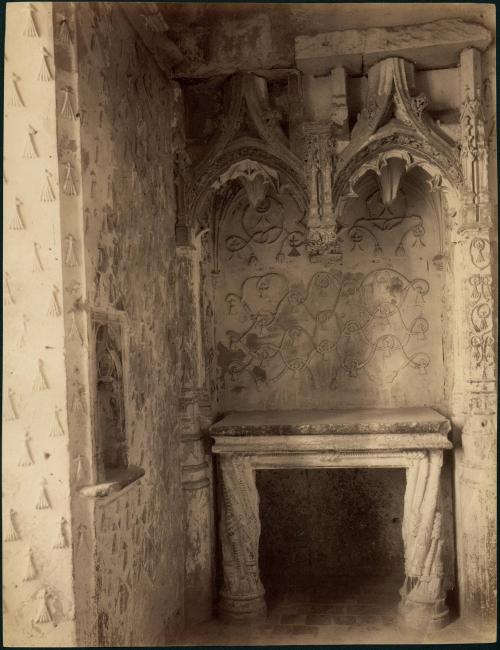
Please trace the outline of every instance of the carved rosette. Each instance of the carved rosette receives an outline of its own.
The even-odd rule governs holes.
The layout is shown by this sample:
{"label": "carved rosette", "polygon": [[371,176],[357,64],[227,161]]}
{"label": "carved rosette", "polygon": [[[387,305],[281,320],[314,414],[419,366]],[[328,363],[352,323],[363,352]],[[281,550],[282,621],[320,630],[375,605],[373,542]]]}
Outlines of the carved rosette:
{"label": "carved rosette", "polygon": [[220,464],[222,479],[222,503],[220,525],[220,532],[223,560],[223,585],[220,593],[219,614],[222,619],[234,622],[254,620],[264,617],[266,613],[266,607],[264,599],[264,589],[259,576],[258,552],[259,548],[260,524],[258,494],[255,482],[255,473],[247,456],[234,454],[230,456],[221,455]]}
{"label": "carved rosette", "polygon": [[418,458],[412,460],[407,472],[403,528],[403,537],[405,553],[405,582],[400,591],[401,597],[399,608],[400,619],[404,626],[421,631],[440,628],[447,624],[449,613],[444,601],[446,595],[443,586],[444,575],[442,553],[444,543],[441,531],[442,525],[442,516],[438,509],[439,484],[442,461],[442,450],[419,454]]}

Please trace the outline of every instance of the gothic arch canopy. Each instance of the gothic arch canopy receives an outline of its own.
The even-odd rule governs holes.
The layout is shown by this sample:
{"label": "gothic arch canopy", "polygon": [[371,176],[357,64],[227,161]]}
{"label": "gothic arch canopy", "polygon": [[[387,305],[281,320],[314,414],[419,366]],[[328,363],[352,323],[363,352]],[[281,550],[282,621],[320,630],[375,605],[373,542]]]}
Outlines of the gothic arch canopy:
{"label": "gothic arch canopy", "polygon": [[205,155],[193,171],[193,181],[192,188],[187,197],[187,207],[193,223],[203,222],[203,216],[219,178],[236,163],[248,160],[267,166],[276,171],[280,178],[280,185],[283,189],[287,188],[303,207],[306,202],[306,193],[300,161],[290,149],[287,137],[280,124],[278,111],[274,110],[269,99],[266,80],[258,75],[247,73],[238,73],[229,79],[226,88],[228,108],[221,122],[219,130],[213,139]]}
{"label": "gothic arch canopy", "polygon": [[351,142],[340,155],[337,164],[332,201],[335,218],[339,217],[347,199],[357,196],[354,187],[361,177],[369,170],[373,170],[379,177],[384,174],[391,159],[401,161],[398,166],[406,173],[419,166],[428,176],[429,191],[445,193],[451,201],[457,201],[463,185],[463,177],[459,160],[457,143],[453,142],[425,111],[428,99],[422,93],[417,95],[415,90],[413,65],[403,59],[393,57],[380,62],[370,69],[368,79],[368,93],[366,106],[360,114],[353,130]]}
{"label": "gothic arch canopy", "polygon": [[334,187],[333,198],[334,213],[336,220],[341,213],[347,200],[358,197],[355,187],[359,180],[370,170],[379,175],[390,159],[398,159],[403,161],[405,173],[417,168],[423,170],[428,177],[427,181],[429,192],[440,192],[446,194],[450,202],[457,203],[459,199],[459,192],[462,181],[460,171],[454,166],[445,166],[446,159],[437,160],[422,147],[418,149],[421,142],[404,134],[397,134],[392,137],[373,141],[366,147],[360,150],[338,174]]}
{"label": "gothic arch canopy", "polygon": [[210,166],[205,167],[197,178],[188,198],[188,209],[194,224],[199,223],[208,228],[205,213],[220,185],[220,178],[237,163],[248,160],[269,167],[277,173],[279,179],[278,184],[278,191],[288,191],[294,198],[302,209],[304,210],[308,200],[303,178],[299,165],[293,164],[280,158],[266,143],[254,138],[245,137],[237,140],[230,145],[212,161]]}

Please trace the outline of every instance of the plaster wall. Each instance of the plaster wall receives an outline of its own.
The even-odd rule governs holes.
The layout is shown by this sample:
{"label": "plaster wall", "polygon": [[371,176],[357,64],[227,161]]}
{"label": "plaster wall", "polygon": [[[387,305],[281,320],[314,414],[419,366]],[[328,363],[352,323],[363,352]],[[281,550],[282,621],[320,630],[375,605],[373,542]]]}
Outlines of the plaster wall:
{"label": "plaster wall", "polygon": [[217,341],[219,373],[223,410],[372,407],[379,406],[391,407],[421,405],[438,407],[444,404],[443,329],[443,245],[436,216],[424,194],[401,196],[391,212],[384,210],[374,182],[363,199],[350,201],[342,214],[344,263],[341,269],[310,262],[307,256],[301,211],[287,191],[271,196],[268,210],[260,213],[250,205],[242,191],[222,223],[219,236],[220,276],[217,292]]}

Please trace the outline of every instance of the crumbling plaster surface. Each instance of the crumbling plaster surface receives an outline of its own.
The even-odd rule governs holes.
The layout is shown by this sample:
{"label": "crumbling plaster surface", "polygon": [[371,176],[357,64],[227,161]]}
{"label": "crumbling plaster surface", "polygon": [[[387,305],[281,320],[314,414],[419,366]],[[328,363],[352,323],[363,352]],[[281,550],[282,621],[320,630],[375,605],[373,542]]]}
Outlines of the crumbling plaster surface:
{"label": "crumbling plaster surface", "polygon": [[66,244],[62,230],[62,199],[56,125],[56,91],[54,63],[53,4],[39,2],[29,7],[24,3],[8,3],[6,15],[4,137],[4,267],[3,464],[3,642],[9,646],[57,647],[75,644],[74,595],[72,544],[72,514],[70,510],[70,457],[68,453],[68,417],[65,355],[64,296],[62,259]]}
{"label": "crumbling plaster surface", "polygon": [[174,241],[175,201],[171,154],[172,88],[135,34],[120,8],[110,3],[85,3],[77,6],[79,109],[82,116],[81,139],[82,182],[87,294],[86,300],[94,306],[125,311],[130,329],[129,380],[130,384],[129,463],[145,468],[145,477],[116,497],[101,502],[95,507],[98,643],[104,645],[159,645],[182,626],[183,540],[177,407],[180,353],[176,343],[183,324],[177,320],[177,264]]}

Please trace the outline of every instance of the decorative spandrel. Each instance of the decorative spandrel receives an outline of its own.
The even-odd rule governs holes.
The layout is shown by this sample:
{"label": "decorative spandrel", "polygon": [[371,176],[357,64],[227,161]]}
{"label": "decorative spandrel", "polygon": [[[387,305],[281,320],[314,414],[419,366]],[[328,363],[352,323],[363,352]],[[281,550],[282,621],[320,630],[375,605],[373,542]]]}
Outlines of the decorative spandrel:
{"label": "decorative spandrel", "polygon": [[292,197],[287,193],[270,192],[255,206],[251,203],[246,193],[241,191],[232,203],[220,228],[219,242],[220,264],[229,267],[245,267],[256,268],[274,264],[283,264],[287,259],[300,257],[305,254],[306,230],[301,212]]}

